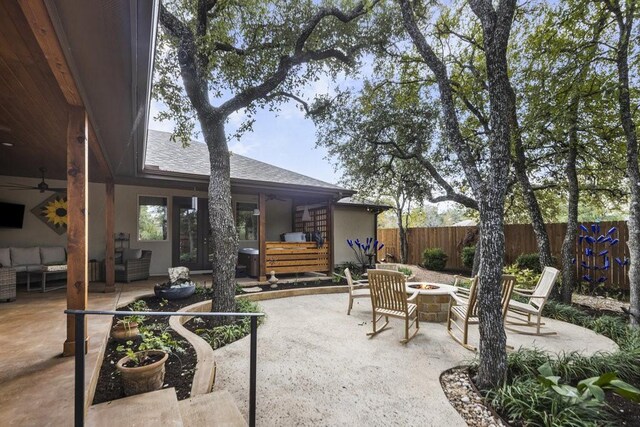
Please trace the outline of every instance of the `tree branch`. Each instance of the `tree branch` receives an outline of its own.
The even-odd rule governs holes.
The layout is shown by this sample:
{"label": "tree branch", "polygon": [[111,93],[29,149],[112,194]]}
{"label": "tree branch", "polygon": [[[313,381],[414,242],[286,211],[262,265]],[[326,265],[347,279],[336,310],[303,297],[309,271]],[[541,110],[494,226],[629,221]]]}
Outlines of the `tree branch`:
{"label": "tree branch", "polygon": [[451,85],[445,65],[435,53],[420,30],[415,20],[413,8],[408,0],[400,0],[401,9],[405,28],[412,39],[417,49],[436,78],[438,85],[445,123],[446,135],[456,151],[464,169],[468,180],[477,198],[483,198],[487,190],[470,149],[465,143],[461,133],[455,107]]}
{"label": "tree branch", "polygon": [[199,67],[199,63],[197,59],[198,51],[194,36],[190,29],[165,8],[163,1],[160,4],[160,22],[167,33],[177,41],[177,56],[186,92],[189,99],[195,110],[201,115],[212,114],[215,110],[208,101],[207,84]]}
{"label": "tree branch", "polygon": [[[304,45],[316,27],[323,18],[333,16],[346,23],[358,18],[365,13],[364,2],[360,1],[349,13],[344,13],[334,8],[321,8],[304,27],[302,32],[296,41],[294,54],[281,57],[277,69],[260,84],[247,88],[221,105],[219,109],[224,118],[236,110],[248,107],[254,101],[264,97],[286,79],[289,72],[294,66],[317,60],[335,59],[351,65],[353,59],[351,55],[362,46],[351,47],[346,53],[336,48],[330,48],[322,50],[304,51]],[[379,0],[375,0],[372,5],[376,4]]]}

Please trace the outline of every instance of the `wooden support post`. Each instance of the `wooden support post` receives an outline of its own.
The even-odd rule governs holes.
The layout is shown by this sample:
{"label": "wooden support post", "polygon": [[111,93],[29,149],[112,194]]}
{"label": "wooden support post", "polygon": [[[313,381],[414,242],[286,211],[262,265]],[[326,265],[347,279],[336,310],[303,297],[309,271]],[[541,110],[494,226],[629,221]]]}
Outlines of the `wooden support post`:
{"label": "wooden support post", "polygon": [[334,232],[334,217],[335,205],[332,199],[329,199],[327,209],[327,234],[326,239],[328,240],[329,262],[329,270],[326,274],[331,275],[333,271],[335,259],[334,258],[334,249],[335,245]]}
{"label": "wooden support post", "polygon": [[[70,106],[68,119],[67,136],[67,216],[68,220],[67,235],[67,308],[72,309],[87,309],[87,288],[88,278],[87,271],[88,249],[87,241],[88,231],[88,222],[86,216],[88,209],[88,175],[87,171],[88,155],[88,123],[85,110],[81,107]],[[67,338],[64,343],[63,352],[64,356],[72,356],[75,352],[75,345],[78,339],[88,340],[85,331],[85,337],[75,337],[75,324],[74,317],[70,315],[67,318]]]}
{"label": "wooden support post", "polygon": [[259,281],[263,282],[267,280],[266,275],[267,274],[266,269],[266,197],[265,193],[259,193],[259,208],[260,212],[259,219],[259,225],[258,229],[259,233]]}
{"label": "wooden support post", "polygon": [[105,237],[106,241],[105,256],[105,261],[104,265],[105,271],[105,284],[104,293],[115,292],[115,243],[114,239],[115,211],[115,194],[114,183],[112,179],[107,179],[105,186],[106,199],[105,202]]}

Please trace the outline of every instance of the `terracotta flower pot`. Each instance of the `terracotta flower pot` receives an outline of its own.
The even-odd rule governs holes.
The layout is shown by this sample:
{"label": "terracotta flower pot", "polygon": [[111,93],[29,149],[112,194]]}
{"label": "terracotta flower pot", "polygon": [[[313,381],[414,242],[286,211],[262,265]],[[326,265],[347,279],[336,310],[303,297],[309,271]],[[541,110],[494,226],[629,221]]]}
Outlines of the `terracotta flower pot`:
{"label": "terracotta flower pot", "polygon": [[147,355],[162,355],[161,359],[155,362],[145,366],[125,367],[124,365],[131,361],[129,357],[124,357],[117,362],[116,368],[121,373],[125,395],[129,396],[157,390],[162,388],[165,372],[165,363],[168,358],[168,354],[159,350],[151,350],[135,353],[140,357]]}
{"label": "terracotta flower pot", "polygon": [[112,328],[111,333],[111,337],[118,341],[126,341],[134,338],[140,335],[138,327],[138,323],[134,322],[127,323],[118,323]]}

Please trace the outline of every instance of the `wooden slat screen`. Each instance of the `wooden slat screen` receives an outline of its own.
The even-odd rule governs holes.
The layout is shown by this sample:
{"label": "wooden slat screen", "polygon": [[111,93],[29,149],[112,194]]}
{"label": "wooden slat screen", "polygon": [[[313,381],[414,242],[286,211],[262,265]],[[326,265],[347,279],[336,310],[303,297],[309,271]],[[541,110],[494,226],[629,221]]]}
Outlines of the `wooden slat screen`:
{"label": "wooden slat screen", "polygon": [[326,241],[322,247],[318,248],[316,242],[266,242],[266,272],[284,273],[288,274],[310,272],[330,272],[329,259],[329,245]]}

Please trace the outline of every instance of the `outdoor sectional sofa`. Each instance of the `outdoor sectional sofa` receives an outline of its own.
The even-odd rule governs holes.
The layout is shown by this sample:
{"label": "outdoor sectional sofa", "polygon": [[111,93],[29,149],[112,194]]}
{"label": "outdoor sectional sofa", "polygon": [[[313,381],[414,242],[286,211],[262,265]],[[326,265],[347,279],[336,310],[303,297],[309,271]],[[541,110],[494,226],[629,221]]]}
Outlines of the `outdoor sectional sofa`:
{"label": "outdoor sectional sofa", "polygon": [[[0,290],[0,299],[8,299],[15,298],[15,287],[17,274],[26,273],[27,291],[31,291],[31,275],[34,273],[41,275],[42,279],[41,284],[41,291],[53,290],[53,288],[46,289],[46,278],[48,273],[63,273],[67,271],[66,256],[65,248],[60,246],[48,247],[37,247],[19,248],[15,247],[7,248],[0,248],[0,274],[2,286],[4,290]],[[5,292],[12,292],[13,297],[9,297],[5,296]]]}

